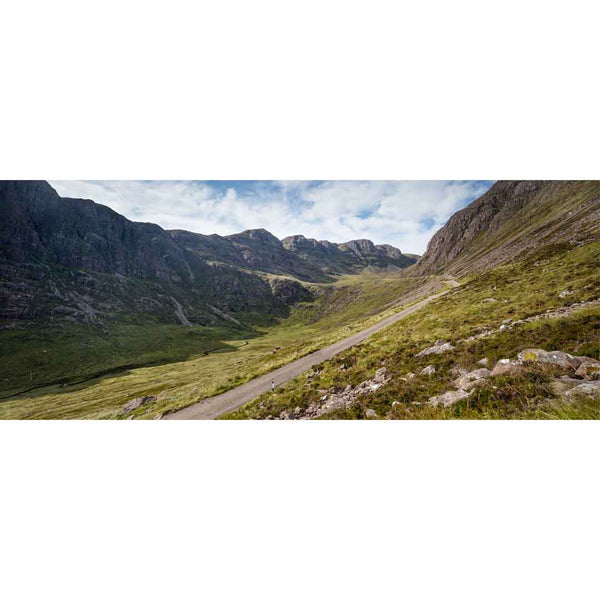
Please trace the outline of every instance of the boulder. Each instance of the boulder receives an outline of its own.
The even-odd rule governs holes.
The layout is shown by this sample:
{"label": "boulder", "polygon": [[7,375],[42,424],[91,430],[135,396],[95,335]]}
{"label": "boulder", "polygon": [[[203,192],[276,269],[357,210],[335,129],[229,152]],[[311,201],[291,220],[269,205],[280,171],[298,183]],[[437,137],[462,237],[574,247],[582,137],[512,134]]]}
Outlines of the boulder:
{"label": "boulder", "polygon": [[456,348],[448,342],[444,342],[443,340],[439,340],[432,346],[427,348],[416,354],[416,358],[418,358],[429,355],[434,354],[439,354],[454,350]]}
{"label": "boulder", "polygon": [[496,364],[494,368],[491,373],[491,376],[494,377],[499,375],[510,374],[520,373],[523,369],[522,365],[517,361],[510,359],[500,359]]}
{"label": "boulder", "polygon": [[600,361],[593,361],[584,360],[579,366],[576,371],[576,375],[584,378],[588,380],[596,380],[600,379]]}
{"label": "boulder", "polygon": [[518,360],[521,364],[530,363],[536,363],[553,364],[564,368],[575,369],[579,366],[580,360],[569,354],[559,351],[550,351],[548,352],[542,349],[526,349],[518,354]]}
{"label": "boulder", "polygon": [[147,395],[149,396],[139,397],[134,399],[126,403],[123,408],[122,413],[127,414],[135,410],[140,407],[148,404],[157,400],[156,396],[152,395]]}
{"label": "boulder", "polygon": [[490,377],[492,373],[489,369],[482,368],[470,372],[463,375],[454,381],[453,385],[458,388],[462,388],[471,382],[485,378]]}
{"label": "boulder", "polygon": [[369,419],[377,419],[378,417],[377,413],[372,409],[367,409],[365,412],[365,417]]}
{"label": "boulder", "polygon": [[569,296],[573,295],[573,291],[567,290],[565,290],[559,294],[559,298],[563,299]]}
{"label": "boulder", "polygon": [[489,365],[489,359],[486,357],[477,362],[477,364],[478,364],[484,367],[488,367]]}
{"label": "boulder", "polygon": [[435,407],[440,406],[447,407],[451,406],[455,404],[461,400],[469,397],[472,392],[468,392],[464,390],[460,389],[459,390],[447,392],[441,395],[429,398],[428,402],[431,406]]}
{"label": "boulder", "polygon": [[483,300],[484,303],[494,303],[498,302],[498,300],[492,297],[490,297]]}
{"label": "boulder", "polygon": [[419,374],[429,376],[435,374],[436,370],[434,366],[433,365],[429,365],[423,369]]}
{"label": "boulder", "polygon": [[565,396],[570,399],[581,398],[587,398],[600,399],[600,381],[589,382],[581,383],[570,390],[566,392]]}

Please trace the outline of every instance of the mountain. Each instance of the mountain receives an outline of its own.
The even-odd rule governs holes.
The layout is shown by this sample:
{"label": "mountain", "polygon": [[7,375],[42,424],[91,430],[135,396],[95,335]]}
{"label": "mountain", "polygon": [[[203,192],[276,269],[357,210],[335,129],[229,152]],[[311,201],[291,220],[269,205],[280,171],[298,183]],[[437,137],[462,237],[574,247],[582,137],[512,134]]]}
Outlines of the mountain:
{"label": "mountain", "polygon": [[354,272],[365,267],[394,268],[407,266],[415,261],[391,246],[376,246],[366,239],[339,245],[321,241],[322,248],[331,247],[331,256],[323,263],[318,253],[310,254],[281,241],[264,229],[252,230],[229,236],[205,235],[180,230],[168,231],[154,224],[133,222],[105,206],[83,199],[63,198],[45,181],[1,181],[0,186],[0,275],[3,284],[0,293],[0,318],[9,322],[29,319],[99,323],[112,320],[118,315],[134,320],[148,317],[159,321],[202,325],[230,319],[230,313],[256,313],[266,315],[283,315],[290,304],[311,298],[311,292],[303,283],[332,281],[331,275]]}
{"label": "mountain", "polygon": [[319,265],[311,263],[285,248],[280,240],[264,229],[255,229],[224,237],[214,234],[209,236],[180,230],[168,232],[177,245],[201,260],[212,263],[219,263],[262,272],[295,277],[307,282],[323,282],[329,280]]}
{"label": "mountain", "polygon": [[307,238],[302,235],[294,235],[283,239],[282,244],[288,250],[313,263],[320,265],[325,272],[337,274],[357,271],[366,267],[377,267],[382,268],[395,267],[402,268],[407,267],[415,263],[416,259],[414,255],[408,256],[393,246],[387,245],[376,245],[367,239],[354,240],[339,244]]}
{"label": "mountain", "polygon": [[484,271],[517,258],[545,245],[566,242],[576,245],[581,244],[600,231],[600,181],[498,181],[483,195],[468,206],[454,214],[443,228],[434,235],[423,256],[415,267],[417,274],[428,274],[445,273],[455,275]]}

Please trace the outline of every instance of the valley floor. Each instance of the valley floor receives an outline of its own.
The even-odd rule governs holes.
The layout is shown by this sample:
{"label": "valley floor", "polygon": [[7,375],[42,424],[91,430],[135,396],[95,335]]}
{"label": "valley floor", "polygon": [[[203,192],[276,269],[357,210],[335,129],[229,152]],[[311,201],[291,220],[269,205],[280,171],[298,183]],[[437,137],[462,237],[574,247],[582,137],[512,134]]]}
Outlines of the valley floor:
{"label": "valley floor", "polygon": [[[411,278],[398,271],[343,276],[333,284],[315,284],[316,301],[296,305],[289,316],[274,326],[256,326],[252,332],[237,330],[217,331],[199,327],[167,326],[129,326],[118,329],[119,336],[107,334],[100,338],[92,328],[82,328],[73,335],[70,330],[4,332],[7,355],[2,359],[4,372],[21,383],[20,389],[8,391],[13,396],[0,401],[0,418],[9,419],[38,418],[124,418],[123,406],[133,398],[149,395],[156,396],[156,401],[131,415],[137,418],[150,418],[194,403],[237,386],[360,330],[400,310],[398,302],[401,298],[405,306],[441,288],[438,278]],[[129,347],[128,355],[122,357],[119,372],[95,377],[93,373],[115,365],[111,361],[114,347]],[[27,392],[29,370],[44,377],[67,378],[67,382],[45,385]],[[136,354],[136,348],[140,348],[140,355],[150,359],[156,356],[162,364],[137,368],[126,366]],[[91,353],[88,361],[83,360],[87,349]],[[167,347],[159,345],[166,338]]]}

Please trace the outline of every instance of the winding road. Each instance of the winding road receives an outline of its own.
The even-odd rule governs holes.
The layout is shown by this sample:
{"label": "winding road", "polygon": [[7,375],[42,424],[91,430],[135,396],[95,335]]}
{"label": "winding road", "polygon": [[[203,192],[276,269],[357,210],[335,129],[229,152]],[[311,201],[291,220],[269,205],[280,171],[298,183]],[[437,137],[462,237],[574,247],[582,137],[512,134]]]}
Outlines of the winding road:
{"label": "winding road", "polygon": [[[163,419],[178,420],[208,420],[213,419],[240,408],[261,394],[272,389],[272,380],[276,386],[282,385],[318,364],[362,342],[375,333],[397,322],[419,310],[432,301],[446,294],[450,289],[436,294],[429,296],[407,308],[396,313],[363,330],[319,350],[287,364],[277,369],[221,394],[207,398],[199,402],[172,413],[163,416]],[[452,279],[445,281],[455,287],[460,286],[457,282]]]}

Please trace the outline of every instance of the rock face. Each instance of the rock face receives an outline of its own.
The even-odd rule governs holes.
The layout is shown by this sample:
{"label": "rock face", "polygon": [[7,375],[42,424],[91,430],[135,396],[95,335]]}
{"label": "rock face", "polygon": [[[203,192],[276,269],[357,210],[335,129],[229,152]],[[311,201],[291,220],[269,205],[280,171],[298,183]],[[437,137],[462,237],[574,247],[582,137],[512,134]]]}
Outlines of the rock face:
{"label": "rock face", "polygon": [[339,245],[319,241],[316,246],[332,258],[322,265],[320,255],[306,252],[304,243],[282,242],[264,229],[250,230],[230,236],[204,235],[179,230],[167,231],[154,224],[133,222],[105,206],[83,199],[61,198],[46,181],[0,181],[0,278],[3,282],[0,292],[0,319],[7,321],[54,319],[87,323],[101,322],[121,312],[143,315],[160,322],[205,325],[221,320],[240,324],[232,313],[258,313],[280,316],[286,314],[288,304],[312,299],[312,294],[303,283],[331,281],[331,273],[351,273],[367,266],[402,268],[416,262],[391,246],[375,246],[366,239]]}
{"label": "rock face", "polygon": [[369,240],[354,240],[344,243],[338,244],[326,241],[320,241],[299,235],[295,235],[282,239],[283,247],[310,262],[319,264],[325,272],[334,274],[354,272],[365,267],[377,267],[381,268],[396,267],[404,268],[410,266],[416,262],[415,256],[406,256],[398,249],[389,245],[375,245]]}
{"label": "rock face", "polygon": [[421,274],[444,273],[455,275],[484,270],[507,261],[524,251],[539,247],[542,243],[582,239],[589,234],[600,230],[600,181],[499,181],[484,194],[465,208],[455,213],[433,237],[414,270]]}

